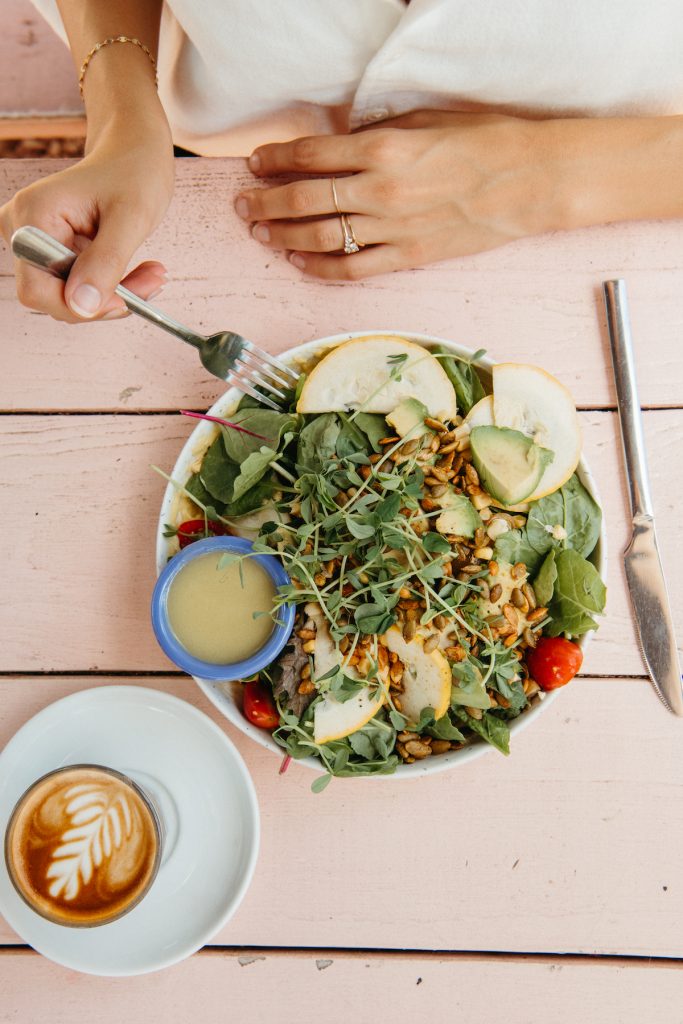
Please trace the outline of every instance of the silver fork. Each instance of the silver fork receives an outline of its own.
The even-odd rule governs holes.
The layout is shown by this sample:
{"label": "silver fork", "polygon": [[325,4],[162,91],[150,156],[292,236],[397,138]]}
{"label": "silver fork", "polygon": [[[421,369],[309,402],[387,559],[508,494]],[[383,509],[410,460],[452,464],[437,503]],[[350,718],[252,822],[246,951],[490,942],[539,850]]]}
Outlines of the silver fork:
{"label": "silver fork", "polygon": [[[129,310],[198,349],[202,364],[210,373],[278,412],[286,396],[285,392],[295,387],[300,374],[238,334],[228,331],[219,332],[207,337],[189,329],[119,284],[115,291],[123,300]],[[25,226],[16,230],[12,237],[11,245],[14,256],[56,277],[66,280],[78,255],[40,229],[32,226]],[[266,391],[265,395],[256,390],[257,386]]]}

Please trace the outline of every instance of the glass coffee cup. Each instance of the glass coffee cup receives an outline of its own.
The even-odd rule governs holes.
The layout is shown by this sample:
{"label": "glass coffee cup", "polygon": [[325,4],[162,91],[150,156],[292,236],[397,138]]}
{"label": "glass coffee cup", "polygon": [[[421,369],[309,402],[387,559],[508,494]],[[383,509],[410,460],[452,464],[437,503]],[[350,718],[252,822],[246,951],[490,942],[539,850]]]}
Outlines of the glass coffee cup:
{"label": "glass coffee cup", "polygon": [[74,927],[93,927],[115,921],[137,906],[149,891],[155,879],[161,862],[163,835],[161,820],[150,798],[138,784],[119,771],[96,764],[82,764],[60,768],[46,774],[33,783],[19,799],[10,816],[5,836],[5,859],[10,880],[22,900],[37,913],[53,923]]}

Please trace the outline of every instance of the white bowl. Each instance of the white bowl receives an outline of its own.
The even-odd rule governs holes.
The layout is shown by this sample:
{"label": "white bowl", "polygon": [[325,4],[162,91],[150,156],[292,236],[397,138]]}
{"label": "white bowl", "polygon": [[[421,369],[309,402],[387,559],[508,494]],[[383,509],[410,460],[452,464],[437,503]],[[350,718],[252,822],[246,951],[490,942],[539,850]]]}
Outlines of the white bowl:
{"label": "white bowl", "polygon": [[[281,360],[299,369],[316,360],[328,350],[349,340],[391,334],[430,348],[440,345],[462,358],[471,359],[474,351],[446,339],[400,331],[385,330],[347,333],[308,342],[278,355]],[[241,731],[282,758],[285,752],[272,738],[270,733],[254,726],[243,716],[241,695],[242,687],[239,682],[220,683],[193,677],[210,701]],[[468,762],[493,749],[486,741],[477,739],[461,749],[406,765],[401,763],[394,774],[382,778],[406,780],[411,777],[443,771]],[[191,475],[191,466],[200,451],[206,448],[216,433],[216,424],[201,420],[181,450],[171,475],[177,483],[185,484]],[[170,522],[178,492],[170,482],[163,497],[158,526],[156,552],[157,573],[161,572],[173,550],[168,539],[163,536],[164,523]],[[517,718],[510,721],[511,751],[518,733],[537,718],[539,714],[553,702],[559,694],[558,690],[538,695],[533,704]],[[244,395],[232,387],[208,410],[211,415],[228,418]],[[592,558],[603,580],[606,575],[606,543],[604,524]],[[579,479],[600,505],[600,500],[595,480],[583,457],[577,469]],[[325,770],[318,758],[309,757],[296,761],[321,773]],[[486,374],[491,372],[495,361],[482,356],[475,365]],[[589,632],[578,641],[584,652],[591,636]]]}

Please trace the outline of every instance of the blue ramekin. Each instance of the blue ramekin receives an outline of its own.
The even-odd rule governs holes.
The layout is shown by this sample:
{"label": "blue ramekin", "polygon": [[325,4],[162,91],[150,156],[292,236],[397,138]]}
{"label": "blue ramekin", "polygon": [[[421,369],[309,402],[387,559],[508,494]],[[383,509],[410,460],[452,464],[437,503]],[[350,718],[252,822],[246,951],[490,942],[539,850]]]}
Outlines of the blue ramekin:
{"label": "blue ramekin", "polygon": [[[168,619],[167,600],[170,587],[179,571],[192,560],[200,555],[218,551],[232,552],[242,554],[252,552],[253,543],[243,538],[231,536],[218,536],[191,543],[167,563],[159,576],[152,596],[151,611],[152,625],[158,642],[168,657],[179,667],[190,675],[213,681],[229,681],[248,677],[254,674],[274,660],[286,644],[292,631],[296,610],[294,604],[287,604],[278,610],[278,620],[264,646],[248,659],[224,665],[207,662],[195,657],[184,648],[173,632]],[[269,575],[277,588],[288,584],[292,581],[276,556],[258,554],[251,556]]]}

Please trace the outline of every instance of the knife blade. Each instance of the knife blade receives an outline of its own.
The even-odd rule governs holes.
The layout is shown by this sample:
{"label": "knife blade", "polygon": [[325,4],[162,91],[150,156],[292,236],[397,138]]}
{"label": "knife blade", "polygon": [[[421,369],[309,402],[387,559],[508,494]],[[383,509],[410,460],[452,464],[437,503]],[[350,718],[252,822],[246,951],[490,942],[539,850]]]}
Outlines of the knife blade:
{"label": "knife blade", "polygon": [[648,474],[641,413],[638,396],[625,280],[616,278],[603,284],[623,448],[632,514],[633,530],[631,540],[624,553],[625,571],[643,656],[655,691],[668,709],[678,715],[683,715],[683,689],[681,685],[681,671],[669,598],[658,546]]}

